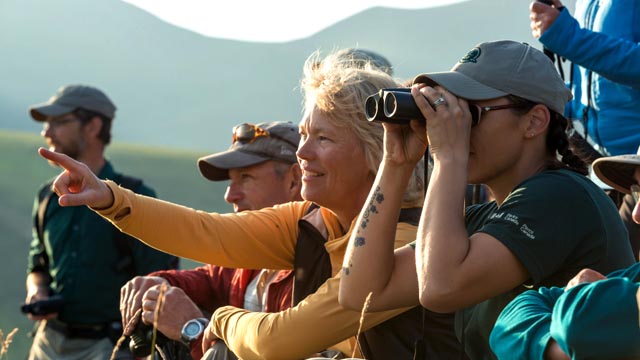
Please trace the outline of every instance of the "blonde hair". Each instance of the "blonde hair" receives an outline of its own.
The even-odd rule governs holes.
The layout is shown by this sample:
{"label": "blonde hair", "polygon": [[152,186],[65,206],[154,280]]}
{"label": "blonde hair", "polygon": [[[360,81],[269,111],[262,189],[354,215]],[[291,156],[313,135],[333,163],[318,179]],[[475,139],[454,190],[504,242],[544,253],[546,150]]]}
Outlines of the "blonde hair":
{"label": "blonde hair", "polygon": [[305,61],[304,72],[301,86],[304,92],[305,112],[309,113],[315,108],[323,113],[333,126],[350,131],[359,139],[363,147],[367,164],[374,177],[382,156],[382,149],[383,129],[380,123],[366,121],[364,113],[364,104],[367,97],[382,88],[397,87],[396,82],[387,74],[374,68],[367,63],[357,66],[353,66],[353,62],[337,56],[333,53],[319,61],[319,52],[315,52]]}
{"label": "blonde hair", "polygon": [[[321,59],[317,50],[305,62],[301,86],[304,96],[304,106],[306,115],[315,109],[322,112],[332,125],[353,133],[360,142],[364,151],[366,162],[371,174],[375,178],[383,153],[383,141],[384,129],[380,123],[367,121],[364,112],[364,105],[366,98],[384,88],[392,88],[400,86],[391,76],[383,71],[372,62],[360,60],[356,63],[342,55],[340,51],[334,52]],[[420,169],[415,170],[404,198],[410,201],[412,205],[416,204],[419,198],[422,204],[423,193],[422,174]]]}

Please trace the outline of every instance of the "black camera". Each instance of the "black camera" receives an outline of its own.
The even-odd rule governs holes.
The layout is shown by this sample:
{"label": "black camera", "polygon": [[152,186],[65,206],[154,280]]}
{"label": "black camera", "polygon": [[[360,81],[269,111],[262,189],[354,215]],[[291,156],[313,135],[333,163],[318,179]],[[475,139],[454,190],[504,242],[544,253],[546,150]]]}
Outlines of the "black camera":
{"label": "black camera", "polygon": [[[379,121],[400,124],[408,124],[411,119],[426,121],[420,110],[413,99],[410,88],[388,88],[379,90],[379,92],[368,97],[365,102],[365,115],[368,121]],[[469,103],[469,108],[472,118],[472,123],[475,124],[479,121],[480,109],[475,105]]]}
{"label": "black camera", "polygon": [[[153,330],[152,326],[143,323],[140,319],[130,337],[129,348],[132,354],[136,357],[145,357],[151,355],[152,346]],[[156,344],[161,346],[168,341],[168,338],[158,331],[156,331]]]}
{"label": "black camera", "polygon": [[53,313],[57,313],[61,311],[64,306],[64,298],[60,295],[53,295],[47,299],[21,305],[21,312],[25,314],[29,313],[30,314],[38,316],[41,316]]}

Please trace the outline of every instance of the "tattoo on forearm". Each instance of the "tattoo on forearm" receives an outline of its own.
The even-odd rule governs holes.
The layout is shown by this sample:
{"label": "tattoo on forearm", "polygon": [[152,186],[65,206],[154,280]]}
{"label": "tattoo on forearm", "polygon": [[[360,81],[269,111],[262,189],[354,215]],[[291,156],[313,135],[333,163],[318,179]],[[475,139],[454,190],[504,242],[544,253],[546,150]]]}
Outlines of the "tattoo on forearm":
{"label": "tattoo on forearm", "polygon": [[364,229],[366,228],[370,219],[370,215],[374,213],[378,213],[377,209],[376,204],[381,204],[384,200],[384,196],[381,192],[379,185],[375,190],[367,206],[363,215],[363,219],[361,224],[361,228]]}
{"label": "tattoo on forearm", "polygon": [[348,276],[350,273],[350,267],[354,266],[350,262],[348,267],[344,267],[343,266],[342,271],[345,276]]}
{"label": "tattoo on forearm", "polygon": [[359,247],[365,245],[365,238],[360,236],[359,236],[354,239],[354,245],[355,247]]}

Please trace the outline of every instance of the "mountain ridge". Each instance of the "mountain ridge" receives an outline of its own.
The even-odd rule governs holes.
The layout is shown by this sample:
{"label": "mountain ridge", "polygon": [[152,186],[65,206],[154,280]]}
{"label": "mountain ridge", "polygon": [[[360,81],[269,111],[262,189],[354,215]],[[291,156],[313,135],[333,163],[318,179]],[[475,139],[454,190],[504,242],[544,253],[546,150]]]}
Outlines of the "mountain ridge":
{"label": "mountain ridge", "polygon": [[31,0],[4,0],[0,6],[0,46],[5,51],[0,74],[5,81],[0,84],[0,128],[24,131],[39,131],[39,125],[28,118],[26,111],[29,105],[45,101],[61,85],[78,81],[101,87],[118,106],[114,127],[114,140],[177,148],[221,150],[227,147],[233,125],[243,122],[286,121],[299,122],[302,98],[298,85],[304,61],[314,50],[320,49],[323,53],[341,47],[359,47],[377,51],[389,58],[399,79],[408,79],[419,73],[447,70],[474,45],[483,41],[507,38],[540,46],[530,35],[527,0],[477,0],[421,10],[408,10],[377,7],[363,11],[307,38],[286,43],[252,43],[206,37],[169,24],[128,3],[98,0],[89,3],[79,0],[61,0],[54,2]]}

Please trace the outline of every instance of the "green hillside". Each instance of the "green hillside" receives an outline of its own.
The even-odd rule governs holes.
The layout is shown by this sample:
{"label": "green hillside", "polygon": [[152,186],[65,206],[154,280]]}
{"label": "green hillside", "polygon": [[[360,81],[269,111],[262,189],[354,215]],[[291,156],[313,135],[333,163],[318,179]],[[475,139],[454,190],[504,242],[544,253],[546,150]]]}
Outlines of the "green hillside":
{"label": "green hillside", "polygon": [[[0,5],[0,48],[3,52],[0,70],[0,128],[25,131],[35,130],[39,126],[27,117],[26,110],[30,105],[47,100],[60,85],[79,82],[91,84],[103,89],[118,107],[114,128],[115,138],[121,141],[200,150],[216,143],[226,143],[232,126],[241,122],[288,121],[299,122],[302,110],[299,84],[304,60],[318,48],[324,53],[337,48],[356,46],[377,51],[389,58],[399,79],[409,79],[420,73],[447,70],[474,45],[482,41],[509,38],[542,47],[531,35],[528,5],[531,0],[472,0],[441,7],[411,10],[372,7],[306,38],[287,43],[257,43],[205,37],[171,25],[146,12],[122,1],[102,0],[64,0],[50,1],[28,0],[1,0]],[[309,14],[313,13],[314,3],[309,2]]]}
{"label": "green hillside", "polygon": [[[41,184],[58,173],[58,169],[53,168],[37,155],[37,148],[43,144],[42,138],[34,134],[4,131],[0,131],[0,220],[0,232],[3,238],[0,242],[0,265],[4,271],[0,272],[0,281],[2,288],[0,295],[0,329],[6,333],[18,326],[19,331],[9,349],[9,359],[23,359],[31,341],[26,335],[31,329],[32,323],[19,312],[19,306],[24,300],[25,293],[24,286],[27,253],[31,235],[31,220],[30,215],[35,193]],[[179,151],[141,146],[134,146],[115,143],[108,148],[107,155],[118,171],[140,177],[157,191],[159,197],[163,199],[203,210],[225,212],[233,210],[222,199],[227,182],[216,183],[210,182],[200,176],[195,161],[198,157],[221,149],[206,150],[198,153],[191,151]],[[182,261],[182,268],[190,268],[198,264],[191,261]]]}

